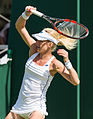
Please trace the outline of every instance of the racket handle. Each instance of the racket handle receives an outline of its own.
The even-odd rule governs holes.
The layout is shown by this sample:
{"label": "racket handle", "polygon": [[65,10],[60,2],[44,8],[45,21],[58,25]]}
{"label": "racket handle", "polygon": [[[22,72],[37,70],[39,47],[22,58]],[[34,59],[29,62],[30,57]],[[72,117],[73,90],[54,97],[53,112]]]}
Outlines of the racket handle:
{"label": "racket handle", "polygon": [[44,14],[40,12],[35,10],[31,10],[31,12],[35,15],[40,16],[38,17],[42,17]]}

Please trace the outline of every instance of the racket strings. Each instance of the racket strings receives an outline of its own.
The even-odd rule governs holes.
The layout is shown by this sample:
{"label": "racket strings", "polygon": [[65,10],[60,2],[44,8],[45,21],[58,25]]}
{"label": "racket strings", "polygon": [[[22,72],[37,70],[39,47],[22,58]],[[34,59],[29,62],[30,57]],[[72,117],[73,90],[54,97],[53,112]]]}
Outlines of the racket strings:
{"label": "racket strings", "polygon": [[63,22],[57,24],[57,29],[64,34],[68,35],[69,36],[79,38],[85,35],[86,33],[86,29],[81,26],[78,24],[73,23],[71,22],[67,22],[63,21]]}

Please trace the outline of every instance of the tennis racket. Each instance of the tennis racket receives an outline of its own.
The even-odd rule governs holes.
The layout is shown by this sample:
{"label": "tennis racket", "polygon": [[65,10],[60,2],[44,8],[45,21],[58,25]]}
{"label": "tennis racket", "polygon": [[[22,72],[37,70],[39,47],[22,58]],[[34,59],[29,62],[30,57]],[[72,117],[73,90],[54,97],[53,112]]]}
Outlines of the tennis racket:
{"label": "tennis racket", "polygon": [[40,12],[35,10],[31,10],[31,11],[33,14],[38,16],[44,19],[50,23],[57,32],[67,37],[75,39],[83,39],[87,37],[89,33],[89,31],[87,27],[81,24],[76,22],[76,21],[68,19],[53,18],[44,14]]}

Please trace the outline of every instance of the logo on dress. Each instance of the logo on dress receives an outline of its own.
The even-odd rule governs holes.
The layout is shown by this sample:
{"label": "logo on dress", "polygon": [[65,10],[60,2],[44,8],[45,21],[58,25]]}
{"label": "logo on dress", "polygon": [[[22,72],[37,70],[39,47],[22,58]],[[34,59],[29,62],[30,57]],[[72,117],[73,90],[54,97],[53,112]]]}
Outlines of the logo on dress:
{"label": "logo on dress", "polygon": [[48,66],[48,64],[44,65],[47,66]]}

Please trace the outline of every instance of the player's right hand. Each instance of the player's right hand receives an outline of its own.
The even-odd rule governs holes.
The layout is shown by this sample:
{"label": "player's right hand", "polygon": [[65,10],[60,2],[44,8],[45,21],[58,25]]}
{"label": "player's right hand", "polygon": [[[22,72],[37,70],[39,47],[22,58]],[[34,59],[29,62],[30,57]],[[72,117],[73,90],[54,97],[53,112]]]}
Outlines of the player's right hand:
{"label": "player's right hand", "polygon": [[30,16],[32,14],[31,10],[36,10],[36,8],[32,6],[26,6],[25,11],[26,16]]}

